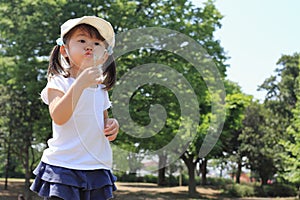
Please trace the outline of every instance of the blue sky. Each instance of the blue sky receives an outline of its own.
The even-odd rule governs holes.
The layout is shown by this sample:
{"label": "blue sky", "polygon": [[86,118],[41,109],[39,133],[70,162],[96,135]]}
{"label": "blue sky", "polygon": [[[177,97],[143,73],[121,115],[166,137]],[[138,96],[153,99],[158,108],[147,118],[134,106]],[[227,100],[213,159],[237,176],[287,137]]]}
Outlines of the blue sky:
{"label": "blue sky", "polygon": [[[291,55],[300,51],[300,0],[215,0],[215,5],[224,17],[221,22],[223,26],[215,33],[215,37],[221,41],[221,45],[230,58],[227,62],[230,66],[227,73],[229,80],[236,82],[240,85],[244,93],[252,95],[257,99],[264,99],[265,92],[257,92],[258,85],[262,84],[265,79],[275,74],[274,70],[279,67],[276,63],[282,55]],[[198,7],[204,0],[193,0],[193,3]]]}

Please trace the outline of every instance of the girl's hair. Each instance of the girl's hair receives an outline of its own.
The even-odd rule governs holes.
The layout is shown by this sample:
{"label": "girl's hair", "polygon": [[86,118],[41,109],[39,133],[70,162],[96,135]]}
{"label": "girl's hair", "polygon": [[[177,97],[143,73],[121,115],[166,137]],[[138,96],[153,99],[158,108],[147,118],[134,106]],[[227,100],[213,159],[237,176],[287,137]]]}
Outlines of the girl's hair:
{"label": "girl's hair", "polygon": [[[69,69],[63,67],[61,63],[60,45],[56,45],[51,52],[50,57],[47,75],[49,77],[56,75],[61,74],[65,77],[70,77]],[[112,88],[116,81],[116,64],[113,56],[111,54],[103,65],[105,70],[103,73],[104,77],[106,74],[106,77],[103,83],[105,86],[104,90],[108,90]],[[73,28],[64,36],[63,40],[64,44],[66,44],[76,30],[79,29],[89,34],[90,37],[95,38],[96,38],[102,41],[107,45],[104,38],[101,36],[97,29],[90,25],[86,24],[79,24]],[[66,59],[69,64],[70,62],[68,58],[67,57]]]}

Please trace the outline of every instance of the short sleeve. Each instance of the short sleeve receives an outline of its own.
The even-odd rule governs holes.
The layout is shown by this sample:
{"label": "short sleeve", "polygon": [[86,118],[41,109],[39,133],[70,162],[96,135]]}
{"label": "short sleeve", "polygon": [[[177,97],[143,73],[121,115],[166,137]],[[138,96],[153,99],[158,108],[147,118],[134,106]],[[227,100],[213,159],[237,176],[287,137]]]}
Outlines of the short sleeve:
{"label": "short sleeve", "polygon": [[64,93],[68,90],[71,85],[73,81],[69,78],[66,78],[62,76],[56,76],[49,78],[48,82],[46,86],[42,91],[41,94],[41,98],[45,104],[49,105],[48,96],[48,89],[55,89],[60,91]]}
{"label": "short sleeve", "polygon": [[103,91],[104,93],[104,109],[102,110],[106,110],[110,108],[111,106],[112,105],[110,99],[109,101],[109,96],[107,91]]}

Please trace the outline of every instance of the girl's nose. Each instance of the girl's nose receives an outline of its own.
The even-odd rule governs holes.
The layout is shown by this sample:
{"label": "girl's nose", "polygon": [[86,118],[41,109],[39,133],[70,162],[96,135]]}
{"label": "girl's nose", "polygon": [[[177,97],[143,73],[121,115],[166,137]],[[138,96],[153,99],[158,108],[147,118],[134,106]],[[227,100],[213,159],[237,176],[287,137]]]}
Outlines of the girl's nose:
{"label": "girl's nose", "polygon": [[91,45],[87,45],[85,48],[85,50],[90,51],[94,50],[93,49]]}
{"label": "girl's nose", "polygon": [[86,50],[91,51],[94,49],[94,44],[91,42],[87,42],[85,48]]}

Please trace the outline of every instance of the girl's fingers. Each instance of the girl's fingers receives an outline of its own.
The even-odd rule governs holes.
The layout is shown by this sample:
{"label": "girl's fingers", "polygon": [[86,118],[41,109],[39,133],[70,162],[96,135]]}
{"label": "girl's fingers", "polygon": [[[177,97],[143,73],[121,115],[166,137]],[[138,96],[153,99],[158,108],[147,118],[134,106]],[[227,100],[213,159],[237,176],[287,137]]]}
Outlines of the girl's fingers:
{"label": "girl's fingers", "polygon": [[117,136],[119,128],[119,126],[116,120],[112,119],[108,119],[106,124],[105,125],[104,133],[106,137],[107,137],[109,141],[115,140]]}
{"label": "girl's fingers", "polygon": [[114,134],[106,135],[107,139],[110,141],[112,141],[116,139],[117,135],[116,133]]}

